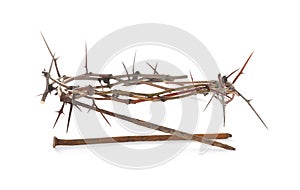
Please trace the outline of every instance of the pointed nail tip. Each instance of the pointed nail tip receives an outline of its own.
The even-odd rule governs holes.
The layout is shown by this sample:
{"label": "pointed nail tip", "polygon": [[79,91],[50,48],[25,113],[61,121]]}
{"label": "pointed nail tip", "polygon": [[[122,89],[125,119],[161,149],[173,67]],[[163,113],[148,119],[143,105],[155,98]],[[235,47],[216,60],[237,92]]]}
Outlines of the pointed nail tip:
{"label": "pointed nail tip", "polygon": [[235,151],[236,149],[234,147],[228,146],[227,149],[230,150]]}

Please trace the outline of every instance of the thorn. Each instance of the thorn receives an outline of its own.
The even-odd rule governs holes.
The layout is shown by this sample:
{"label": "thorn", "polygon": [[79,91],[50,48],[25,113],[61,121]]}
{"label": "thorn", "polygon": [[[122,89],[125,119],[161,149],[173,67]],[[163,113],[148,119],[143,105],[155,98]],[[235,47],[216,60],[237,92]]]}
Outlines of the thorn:
{"label": "thorn", "polygon": [[95,107],[98,111],[99,110],[100,113],[105,120],[108,124],[111,128],[111,125],[107,118],[105,116],[102,112],[101,109],[100,110],[96,104],[95,103]]}
{"label": "thorn", "polygon": [[[93,109],[95,107],[96,108],[97,107],[94,99],[92,99],[92,103],[93,101],[92,105]],[[87,112],[88,114],[91,110],[91,107]]]}
{"label": "thorn", "polygon": [[88,70],[87,61],[87,44],[85,41],[85,64],[86,74],[88,74]]}
{"label": "thorn", "polygon": [[215,97],[216,93],[213,93],[212,97],[210,99],[204,109],[203,112],[205,111],[214,97]]}
{"label": "thorn", "polygon": [[227,79],[231,76],[240,69],[237,69],[232,72],[226,77]]}
{"label": "thorn", "polygon": [[78,110],[82,112],[82,111],[79,106],[75,104],[75,106]]}
{"label": "thorn", "polygon": [[221,104],[222,102],[223,116],[223,124],[225,128],[226,117],[225,113],[226,115],[226,109],[225,108],[226,104],[225,106],[224,96],[220,96],[222,97],[221,101],[222,100]]}
{"label": "thorn", "polygon": [[243,75],[243,70],[244,70],[247,64],[252,56],[254,52],[255,51],[253,51],[248,58],[240,71],[233,81],[232,83],[233,85],[242,73]]}
{"label": "thorn", "polygon": [[49,47],[48,43],[47,43],[45,38],[43,34],[42,35],[42,31],[41,33],[42,37],[45,43],[48,50],[52,57],[54,57],[54,56]]}
{"label": "thorn", "polygon": [[247,99],[241,94],[236,90],[235,91],[241,98],[242,96],[242,98],[246,103],[247,101],[247,103],[252,110],[254,112],[261,122],[266,128],[267,129],[269,128],[267,126],[260,116],[256,111],[252,105],[250,103],[251,99],[249,100]]}
{"label": "thorn", "polygon": [[122,62],[123,66],[125,70],[126,74],[128,78],[129,81],[130,79],[129,74],[127,69],[123,61]]}
{"label": "thorn", "polygon": [[194,82],[193,77],[191,71],[189,71],[190,76],[193,84],[194,86]]}
{"label": "thorn", "polygon": [[73,105],[74,104],[70,103],[70,108],[68,118],[67,126],[66,133],[68,133],[69,126],[71,117],[72,109],[73,109]]}
{"label": "thorn", "polygon": [[154,68],[151,64],[150,65],[147,61],[146,64],[155,72],[152,74],[158,74],[157,70],[156,72],[157,64],[157,62],[155,67]]}
{"label": "thorn", "polygon": [[[61,77],[61,76],[58,69],[57,62],[56,62],[58,58],[55,58],[55,54],[52,53],[48,44],[46,41],[45,37],[43,35],[41,31],[41,33],[42,37],[50,54],[52,58],[52,61],[54,61],[54,63],[56,70],[58,76]],[[49,74],[50,72],[52,67],[52,63],[51,66],[49,70]]]}
{"label": "thorn", "polygon": [[59,111],[55,111],[58,112],[58,115],[56,120],[53,126],[54,129],[56,125],[59,118],[61,114],[64,114],[63,111],[65,103],[63,103],[62,106]]}
{"label": "thorn", "polygon": [[136,50],[135,53],[133,61],[132,74],[134,74],[135,73],[134,68],[136,57]]}

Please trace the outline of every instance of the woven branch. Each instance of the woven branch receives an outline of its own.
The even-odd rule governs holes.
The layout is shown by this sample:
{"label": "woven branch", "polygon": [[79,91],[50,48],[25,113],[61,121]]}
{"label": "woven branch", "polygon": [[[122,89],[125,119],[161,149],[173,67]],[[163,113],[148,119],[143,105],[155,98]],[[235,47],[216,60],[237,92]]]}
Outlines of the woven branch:
{"label": "woven branch", "polygon": [[[115,113],[99,108],[96,102],[109,100],[127,104],[135,104],[149,101],[154,102],[159,101],[163,102],[176,99],[179,99],[200,94],[205,96],[212,93],[212,98],[218,99],[223,106],[224,120],[225,124],[225,105],[232,101],[235,96],[240,96],[245,100],[261,121],[266,127],[266,125],[247,99],[243,96],[234,88],[233,84],[238,79],[249,60],[252,55],[248,58],[242,69],[235,78],[233,83],[229,83],[227,79],[238,70],[236,70],[227,76],[218,75],[218,80],[198,81],[194,81],[193,77],[190,73],[191,81],[186,81],[187,75],[174,76],[167,74],[159,74],[157,71],[158,63],[154,67],[148,63],[145,63],[153,70],[153,74],[140,73],[139,71],[134,71],[134,65],[132,73],[129,73],[123,62],[122,63],[126,73],[121,75],[105,74],[99,74],[88,72],[87,56],[86,54],[85,73],[74,77],[62,76],[58,70],[57,59],[50,50],[48,45],[44,39],[52,58],[49,70],[43,72],[46,82],[45,92],[42,95],[41,102],[44,103],[48,95],[53,91],[59,96],[62,106],[58,114],[54,127],[64,110],[65,104],[70,104],[70,109],[68,119],[67,130],[68,132],[73,105],[79,109],[82,107],[99,112],[109,124],[109,120],[104,116],[107,115],[128,121],[135,124],[155,130],[171,134],[172,139],[178,139],[192,140],[230,150],[234,150],[234,148],[225,144],[218,142],[208,138],[204,135],[195,135],[163,126],[133,118],[117,113]],[[121,85],[125,86],[142,85],[152,86],[158,90],[152,93],[136,92],[117,89]],[[112,138],[118,142],[139,141],[149,138],[149,140],[170,138],[170,136],[140,137],[122,137]],[[89,81],[95,85],[79,86],[72,86],[70,83],[77,80]],[[83,140],[70,140],[68,145],[83,144]],[[81,98],[91,99],[94,104],[90,105],[81,102]],[[112,140],[102,139],[94,140],[87,140],[92,144],[96,142],[109,142]],[[55,142],[59,145],[66,145],[67,140],[60,140],[56,138]],[[54,65],[57,76],[56,78],[52,76],[52,68]],[[175,87],[169,87],[170,84]],[[135,63],[136,54],[134,60]]]}

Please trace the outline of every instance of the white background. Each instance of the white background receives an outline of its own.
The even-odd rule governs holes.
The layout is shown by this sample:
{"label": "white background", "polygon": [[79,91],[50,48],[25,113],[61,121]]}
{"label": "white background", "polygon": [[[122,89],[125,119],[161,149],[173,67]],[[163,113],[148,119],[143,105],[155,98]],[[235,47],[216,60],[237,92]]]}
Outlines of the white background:
{"label": "white background", "polygon": [[[273,189],[299,189],[299,157],[298,136],[300,131],[298,117],[299,103],[298,76],[300,33],[299,23],[300,13],[297,1],[186,1],[180,3],[176,1],[112,1],[106,3],[87,1],[82,2],[68,1],[12,1],[0,3],[1,100],[1,136],[0,189],[41,189],[100,189],[118,188],[143,189],[185,189],[189,188],[206,189]],[[116,167],[100,159],[86,148],[53,149],[50,145],[55,132],[51,127],[55,117],[54,111],[59,107],[56,100],[51,100],[44,105],[40,105],[40,97],[35,96],[44,90],[44,80],[41,76],[42,69],[49,66],[50,58],[40,35],[41,30],[60,59],[62,69],[71,75],[76,72],[77,68],[83,57],[84,42],[92,44],[111,32],[126,26],[149,22],[162,23],[176,26],[189,32],[203,42],[213,55],[224,75],[241,66],[251,51],[255,50],[253,58],[246,69],[245,73],[236,84],[236,88],[249,97],[254,97],[253,103],[271,129],[266,130],[243,101],[239,99],[227,106],[227,125],[224,131],[233,133],[233,138],[226,143],[236,146],[237,151],[227,151],[213,149],[203,155],[198,155],[198,143],[191,143],[184,152],[169,162],[156,168],[141,170],[132,170]]]}

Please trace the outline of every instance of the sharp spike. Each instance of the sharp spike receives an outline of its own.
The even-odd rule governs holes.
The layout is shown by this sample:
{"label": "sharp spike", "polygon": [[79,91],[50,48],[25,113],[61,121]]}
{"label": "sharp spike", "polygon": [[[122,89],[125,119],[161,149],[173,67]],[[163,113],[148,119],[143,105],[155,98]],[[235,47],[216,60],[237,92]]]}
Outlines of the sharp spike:
{"label": "sharp spike", "polygon": [[44,41],[49,52],[52,57],[54,57],[54,55],[51,51],[47,42],[43,34],[42,33],[41,31],[41,35]]}
{"label": "sharp spike", "polygon": [[[94,99],[92,99],[92,103],[93,101],[92,106],[94,108],[96,108],[96,104]],[[87,112],[88,114],[91,110],[91,107]]]}
{"label": "sharp spike", "polygon": [[[43,34],[42,35],[42,31],[41,33],[42,37],[50,54],[54,62],[54,63],[56,70],[58,76],[61,77],[57,64],[57,60],[58,58],[53,57],[56,55],[52,53],[48,44],[46,41],[46,40]],[[51,64],[51,66],[50,69],[52,66]]]}
{"label": "sharp spike", "polygon": [[98,108],[96,104],[95,105],[96,110],[99,110],[100,113],[105,120],[108,124],[110,126],[111,126],[110,122],[108,120],[102,112],[101,109]]}
{"label": "sharp spike", "polygon": [[193,84],[194,86],[194,82],[193,77],[191,71],[189,71],[190,76]]}
{"label": "sharp spike", "polygon": [[122,64],[125,70],[126,74],[128,78],[129,81],[130,79],[129,74],[127,69],[123,61],[122,60]]}
{"label": "sharp spike", "polygon": [[79,106],[75,104],[74,106],[80,111],[82,112],[82,111]]}
{"label": "sharp spike", "polygon": [[243,72],[244,69],[252,56],[254,52],[255,51],[253,51],[248,58],[240,71],[233,81],[232,84],[234,84],[239,77]]}
{"label": "sharp spike", "polygon": [[157,61],[154,69],[154,74],[158,74],[157,69],[158,63]]}
{"label": "sharp spike", "polygon": [[260,116],[256,111],[252,105],[250,103],[251,100],[246,99],[242,94],[235,90],[238,94],[241,98],[242,96],[242,98],[246,103],[247,101],[247,103],[256,115],[265,127],[268,129],[267,125],[265,123]]}
{"label": "sharp spike", "polygon": [[58,112],[57,110],[58,114],[57,118],[53,126],[54,129],[58,121],[61,114],[64,114],[63,111],[65,103],[63,103],[62,106]]}
{"label": "sharp spike", "polygon": [[70,102],[70,108],[68,118],[67,126],[66,133],[68,133],[69,126],[72,112],[73,106],[72,102],[71,104]]}
{"label": "sharp spike", "polygon": [[132,74],[135,74],[134,67],[136,59],[136,50],[135,53],[133,61]]}
{"label": "sharp spike", "polygon": [[147,62],[145,63],[155,72],[152,74],[158,74],[157,70],[156,72],[157,65],[157,63],[155,67],[154,67],[150,64]]}
{"label": "sharp spike", "polygon": [[204,112],[207,108],[214,97],[215,97],[216,93],[213,93],[213,94],[209,101],[205,107],[203,111]]}
{"label": "sharp spike", "polygon": [[222,94],[221,99],[221,100],[223,115],[223,126],[225,126],[226,118],[226,114],[225,116],[226,112],[225,106],[227,106],[225,104],[224,97]]}
{"label": "sharp spike", "polygon": [[232,72],[227,76],[226,77],[227,79],[231,76],[240,69],[237,69]]}
{"label": "sharp spike", "polygon": [[85,41],[85,64],[86,74],[88,74],[88,66],[87,63],[88,65],[87,58],[87,44]]}

